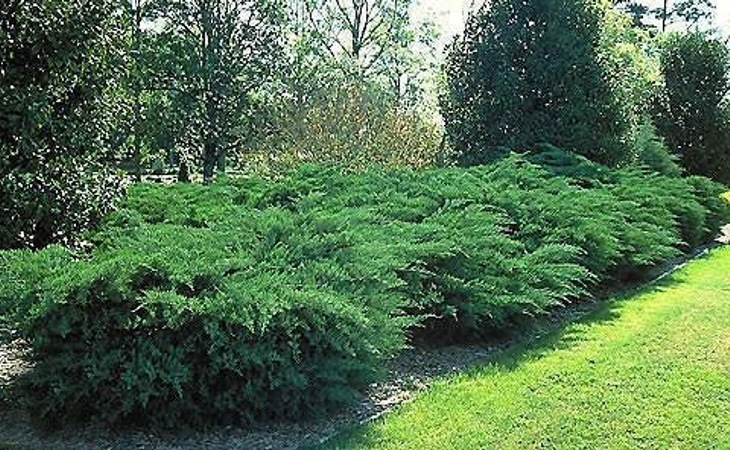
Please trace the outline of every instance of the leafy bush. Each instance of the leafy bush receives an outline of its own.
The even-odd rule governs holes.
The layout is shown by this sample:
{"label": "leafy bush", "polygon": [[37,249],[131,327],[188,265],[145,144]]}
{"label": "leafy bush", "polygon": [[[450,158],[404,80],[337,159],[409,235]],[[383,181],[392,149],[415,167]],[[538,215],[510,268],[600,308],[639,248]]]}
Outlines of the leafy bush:
{"label": "leafy bush", "polygon": [[[301,102],[290,102],[283,105],[278,116],[273,119],[274,130],[262,139],[264,143],[254,157],[261,159],[260,164],[277,172],[286,171],[303,163],[334,164],[353,170],[364,170],[370,167],[408,167],[417,168],[433,165],[441,156],[442,128],[431,118],[415,110],[405,110],[379,88],[368,84],[354,84],[350,82],[338,81],[324,89],[318,90]],[[251,160],[251,156],[246,154],[244,164]]]}
{"label": "leafy bush", "polygon": [[384,360],[408,342],[458,340],[501,331],[528,316],[539,315],[596,290],[597,284],[621,281],[711,238],[728,217],[720,186],[701,178],[684,179],[630,169],[609,171],[586,160],[547,146],[537,157],[545,167],[513,154],[493,166],[423,170],[373,170],[344,176],[337,168],[306,166],[278,180],[232,179],[208,185],[135,185],[121,207],[90,238],[96,245],[89,255],[75,258],[56,246],[41,252],[4,252],[2,262],[12,268],[0,275],[0,302],[4,323],[19,330],[33,347],[37,368],[18,383],[42,418],[91,415],[112,422],[141,418],[161,422],[235,421],[314,414],[347,401],[376,376]]}
{"label": "leafy bush", "polygon": [[75,244],[82,233],[97,226],[104,216],[112,210],[123,192],[123,184],[121,178],[93,164],[87,165],[77,161],[73,163],[66,161],[60,164],[48,164],[41,169],[27,173],[12,173],[0,180],[0,248],[41,248],[52,243]]}
{"label": "leafy bush", "polygon": [[724,192],[728,189],[723,185],[706,178],[699,176],[687,177],[687,182],[691,185],[698,202],[703,206],[706,212],[706,219],[702,231],[701,240],[705,242],[710,240],[717,236],[718,229],[726,224],[730,223],[730,193]]}
{"label": "leafy bush", "polygon": [[121,191],[120,179],[102,168],[111,151],[110,134],[117,121],[108,101],[119,71],[117,34],[119,30],[114,21],[118,1],[94,0],[86,2],[2,2],[0,8],[3,24],[0,52],[0,146],[0,249],[41,248],[51,243],[72,243],[81,232],[96,225],[99,219],[110,210]]}
{"label": "leafy bush", "polygon": [[662,138],[658,136],[655,127],[649,123],[644,123],[638,129],[636,135],[634,144],[637,151],[637,163],[641,166],[654,171],[663,175],[678,177],[682,174],[682,170],[678,163],[678,158],[669,151]]}
{"label": "leafy bush", "polygon": [[40,251],[18,250],[0,251],[0,306],[0,334],[3,339],[13,337],[13,332],[25,328],[28,312],[36,306],[36,293],[45,281],[55,277],[68,264],[72,262],[74,256],[66,249],[56,245],[52,245]]}
{"label": "leafy bush", "polygon": [[[29,393],[28,402],[43,418],[92,416],[110,422],[134,419],[170,424],[205,420],[236,421],[277,417],[300,417],[350,400],[378,374],[380,360],[402,347],[406,320],[390,316],[400,307],[400,296],[389,294],[388,279],[378,279],[351,256],[351,245],[340,224],[329,219],[297,216],[276,208],[202,229],[168,224],[141,226],[133,235],[118,235],[89,259],[74,262],[25,295],[33,298],[32,314],[24,320],[23,333],[33,347],[37,367],[19,384]],[[1,294],[5,303],[18,290],[5,288]],[[20,261],[31,266],[38,260]]]}

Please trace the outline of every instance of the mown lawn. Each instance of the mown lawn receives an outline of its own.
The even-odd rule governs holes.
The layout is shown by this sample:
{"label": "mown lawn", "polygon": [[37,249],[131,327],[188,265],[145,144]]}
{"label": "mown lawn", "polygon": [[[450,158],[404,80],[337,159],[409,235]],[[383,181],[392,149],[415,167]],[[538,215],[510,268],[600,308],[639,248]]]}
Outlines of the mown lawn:
{"label": "mown lawn", "polygon": [[694,263],[658,285],[637,294],[606,303],[587,317],[561,330],[548,333],[537,341],[517,347],[497,357],[487,366],[441,382],[398,410],[367,426],[352,431],[329,443],[325,449],[519,449],[542,448],[580,449],[614,448],[637,449],[730,449],[730,248],[725,247]]}

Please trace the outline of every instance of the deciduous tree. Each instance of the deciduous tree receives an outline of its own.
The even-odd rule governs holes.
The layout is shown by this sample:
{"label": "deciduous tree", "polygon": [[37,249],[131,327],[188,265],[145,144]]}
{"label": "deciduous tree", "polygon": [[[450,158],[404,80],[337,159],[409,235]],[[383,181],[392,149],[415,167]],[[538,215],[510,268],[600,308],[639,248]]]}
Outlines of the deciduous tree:
{"label": "deciduous tree", "polygon": [[660,7],[651,7],[653,3],[646,0],[614,0],[614,4],[621,10],[629,14],[635,26],[647,29],[658,29],[663,32],[667,30],[668,26],[674,23],[681,22],[691,28],[696,28],[713,17],[715,10],[715,3],[711,0],[663,0]]}
{"label": "deciduous tree", "polygon": [[324,66],[334,67],[350,78],[356,80],[380,81],[400,103],[421,99],[417,90],[423,84],[420,78],[428,70],[434,68],[435,43],[438,35],[432,22],[427,21],[416,23],[411,16],[412,0],[303,0],[291,3],[293,15],[304,23],[299,28],[299,33],[304,36],[312,52],[322,61],[327,61]]}
{"label": "deciduous tree", "polygon": [[224,171],[226,155],[241,140],[241,126],[247,115],[251,90],[266,80],[272,73],[280,56],[281,40],[282,4],[271,0],[164,0],[159,14],[172,52],[165,54],[173,64],[167,63],[166,88],[177,91],[187,98],[194,109],[189,111],[188,127],[202,150],[202,164],[204,181],[211,181],[216,167]]}

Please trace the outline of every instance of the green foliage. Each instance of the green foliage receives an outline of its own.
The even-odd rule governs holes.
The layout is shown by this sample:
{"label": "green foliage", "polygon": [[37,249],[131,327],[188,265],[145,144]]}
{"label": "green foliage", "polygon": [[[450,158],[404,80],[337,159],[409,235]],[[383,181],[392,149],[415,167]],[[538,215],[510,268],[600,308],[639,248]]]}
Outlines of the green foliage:
{"label": "green foliage", "polygon": [[642,166],[648,169],[664,175],[677,177],[681,175],[682,170],[678,163],[678,158],[669,151],[662,138],[658,136],[655,127],[649,123],[644,123],[639,128],[635,140],[635,144],[637,152],[637,163]]}
{"label": "green foliage", "polygon": [[661,32],[665,31],[668,25],[679,23],[690,29],[698,29],[702,25],[707,25],[715,13],[716,5],[712,0],[665,0],[661,6],[657,7],[657,2],[645,0],[613,0],[614,5],[631,17],[633,26],[657,32],[657,21]]}
{"label": "green foliage", "polygon": [[632,128],[634,112],[630,97],[625,95],[617,81],[626,78],[611,70],[621,66],[613,63],[617,32],[607,22],[613,16],[610,6],[602,0],[533,0],[525,1],[498,0],[491,2],[470,18],[464,36],[452,45],[446,64],[447,91],[443,98],[442,107],[449,139],[461,154],[460,162],[467,165],[482,163],[495,159],[494,148],[501,146],[527,151],[537,144],[548,143],[579,153],[594,161],[610,165],[617,165],[632,160],[631,150],[627,143]]}
{"label": "green foliage", "polygon": [[62,271],[64,267],[72,262],[73,258],[71,253],[63,247],[52,245],[40,251],[18,250],[0,251],[0,339],[11,338],[15,331],[23,329],[27,324],[28,312],[36,306],[36,293],[42,284]]}
{"label": "green foliage", "polygon": [[704,177],[697,176],[687,177],[687,182],[692,186],[697,201],[701,203],[707,213],[705,223],[702,231],[703,235],[702,239],[706,241],[711,239],[717,234],[717,230],[730,222],[730,195],[726,191],[727,187]]}
{"label": "green foliage", "polygon": [[[413,0],[290,0],[287,4],[290,10],[290,33],[294,36],[290,47],[291,65],[280,79],[287,85],[289,93],[298,101],[306,99],[306,92],[327,77],[342,77],[352,83],[375,84],[388,93],[399,107],[411,107],[422,110],[424,105],[433,101],[438,61],[436,56],[438,35],[435,24],[429,19],[418,20],[413,11],[420,6]],[[429,104],[431,113],[434,106]]]}
{"label": "green foliage", "polygon": [[562,161],[563,176],[514,154],[494,165],[468,169],[376,170],[343,175],[340,169],[308,165],[275,181],[243,178],[219,181],[211,185],[136,185],[122,205],[89,239],[97,244],[87,256],[72,261],[70,255],[55,246],[39,253],[15,252],[1,254],[9,268],[0,281],[0,304],[5,325],[15,328],[32,346],[37,366],[17,384],[41,418],[90,416],[113,422],[143,418],[160,422],[243,421],[315,414],[348,401],[377,376],[383,361],[410,341],[453,341],[497,332],[593,292],[599,283],[613,283],[634,276],[689,247],[710,239],[727,216],[727,203],[719,198],[720,186],[701,178],[685,179],[629,170],[609,171],[573,154],[546,147],[542,161]]}
{"label": "green foliage", "polygon": [[724,42],[702,33],[674,34],[666,35],[660,46],[661,66],[666,82],[665,88],[655,103],[654,118],[659,133],[665,140],[670,149],[679,156],[684,167],[691,174],[706,176],[730,184],[730,118],[726,97],[730,89],[730,51]]}
{"label": "green foliage", "polygon": [[113,2],[106,0],[75,2],[54,0],[41,2],[3,2],[0,6],[0,42],[0,124],[0,248],[42,247],[53,242],[72,242],[80,231],[96,223],[111,207],[120,190],[119,181],[99,164],[109,153],[109,133],[115,122],[106,101],[117,80],[111,69],[116,60],[118,28],[112,19]]}
{"label": "green foliage", "polygon": [[[106,242],[87,260],[76,261],[36,284],[25,296],[33,298],[31,313],[23,322],[23,334],[32,344],[37,366],[20,384],[30,393],[26,400],[40,416],[48,420],[62,413],[70,417],[89,417],[111,422],[140,419],[166,424],[203,421],[234,422],[277,417],[301,417],[351,400],[357,389],[364,388],[378,371],[380,360],[402,346],[404,319],[390,317],[399,306],[400,297],[388,295],[387,279],[381,280],[352,258],[352,246],[340,222],[323,217],[296,216],[277,207],[258,212],[251,211],[209,228],[193,228],[172,224],[143,225],[128,234],[114,234],[114,241]],[[19,256],[21,269],[48,261],[27,254]],[[15,295],[19,288],[2,291],[3,304]]]}
{"label": "green foliage", "polygon": [[[172,152],[178,162],[202,167],[204,180],[211,181],[215,169],[225,171],[226,162],[254,128],[259,105],[252,99],[252,92],[272,78],[281,62],[283,37],[284,3],[277,0],[212,0],[203,2],[188,0],[126,0],[123,10],[129,33],[128,41],[129,73],[125,94],[134,127],[126,133],[134,147],[135,165],[139,167],[144,152]],[[152,21],[157,26],[144,26]]]}
{"label": "green foliage", "polygon": [[530,160],[546,169],[552,174],[571,178],[577,182],[587,186],[592,186],[601,181],[605,182],[615,179],[614,173],[606,167],[592,163],[585,158],[572,152],[566,151],[547,144],[537,145],[530,156]]}

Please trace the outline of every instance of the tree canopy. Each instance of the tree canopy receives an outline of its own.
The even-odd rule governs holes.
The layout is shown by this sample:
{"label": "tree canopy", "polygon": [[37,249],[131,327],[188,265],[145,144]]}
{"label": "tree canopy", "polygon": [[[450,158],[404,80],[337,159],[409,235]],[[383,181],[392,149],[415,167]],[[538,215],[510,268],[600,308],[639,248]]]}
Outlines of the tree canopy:
{"label": "tree canopy", "polygon": [[540,143],[548,143],[575,151],[601,163],[616,165],[629,160],[627,141],[630,128],[631,107],[613,84],[608,55],[609,49],[604,44],[605,25],[612,10],[605,2],[593,0],[539,0],[519,2],[495,0],[484,7],[468,21],[465,34],[452,45],[446,62],[447,90],[441,102],[448,135],[464,163],[487,161],[499,154],[498,147],[525,149]]}
{"label": "tree canopy", "polygon": [[730,106],[727,101],[730,90],[730,50],[723,42],[704,33],[695,32],[687,34],[673,33],[663,38],[660,46],[661,68],[666,85],[655,103],[654,115],[658,130],[672,150],[678,155],[687,171],[693,174],[708,176],[726,182],[730,182]]}
{"label": "tree canopy", "polygon": [[0,246],[13,248],[24,246],[41,247],[55,241],[62,241],[94,223],[108,209],[119,191],[117,182],[100,164],[110,158],[112,132],[116,123],[111,103],[119,78],[114,67],[122,61],[121,30],[115,16],[114,2],[107,0],[93,0],[85,2],[5,2],[0,7],[0,113]]}

